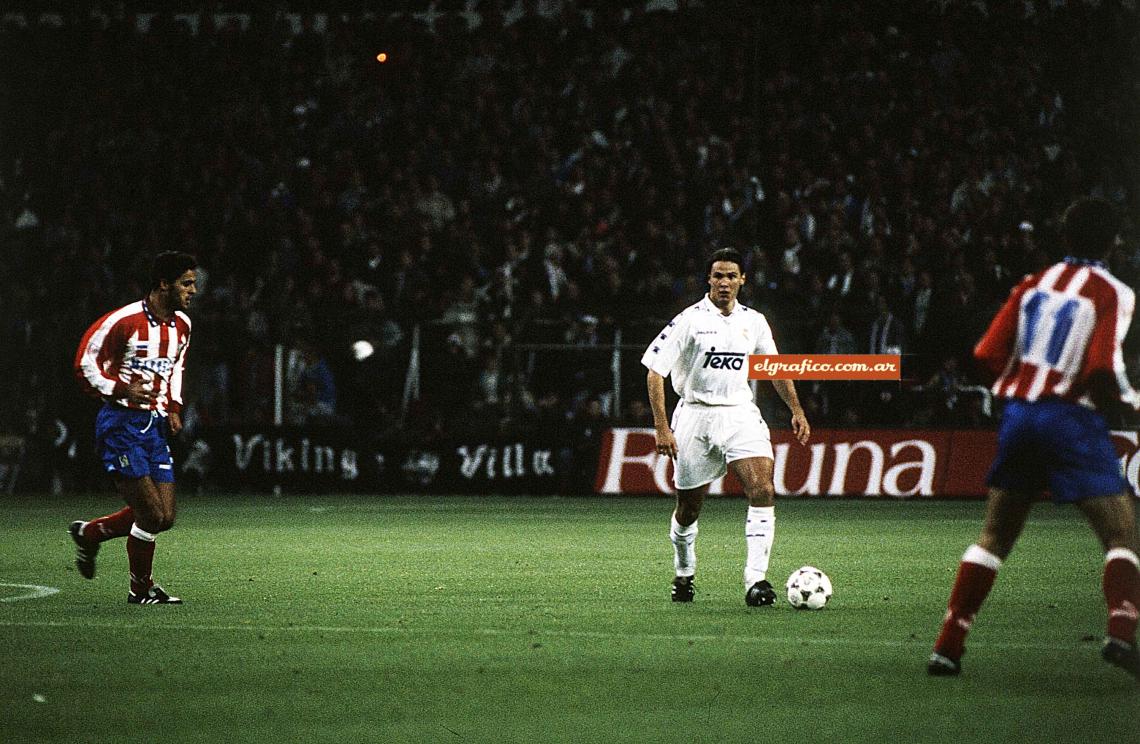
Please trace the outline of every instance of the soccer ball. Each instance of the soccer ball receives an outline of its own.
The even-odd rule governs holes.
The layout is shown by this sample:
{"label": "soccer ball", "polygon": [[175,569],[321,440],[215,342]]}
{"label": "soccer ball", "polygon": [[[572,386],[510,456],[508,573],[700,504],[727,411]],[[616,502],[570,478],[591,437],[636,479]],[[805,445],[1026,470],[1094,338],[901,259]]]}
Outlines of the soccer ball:
{"label": "soccer ball", "polygon": [[817,568],[810,566],[803,566],[791,574],[786,583],[787,597],[790,604],[797,609],[806,609],[815,610],[822,609],[828,602],[832,594],[832,585],[828,576]]}

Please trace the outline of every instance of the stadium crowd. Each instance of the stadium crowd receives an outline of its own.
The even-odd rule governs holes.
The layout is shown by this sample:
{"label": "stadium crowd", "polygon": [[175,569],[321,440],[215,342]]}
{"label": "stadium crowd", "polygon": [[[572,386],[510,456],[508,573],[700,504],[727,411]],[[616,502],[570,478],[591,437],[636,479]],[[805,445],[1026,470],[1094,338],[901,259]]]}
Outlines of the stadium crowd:
{"label": "stadium crowd", "polygon": [[[596,435],[600,422],[647,423],[640,350],[664,320],[700,297],[709,250],[731,244],[745,252],[749,279],[740,300],[769,314],[782,352],[902,352],[907,381],[900,385],[800,385],[809,417],[816,426],[986,426],[994,413],[970,361],[970,349],[1015,280],[1056,256],[1055,216],[1076,194],[1098,194],[1121,206],[1127,227],[1110,269],[1133,286],[1140,277],[1137,177],[1140,173],[1136,10],[1133,2],[879,2],[572,2],[492,2],[426,2],[363,3],[353,9],[301,7],[299,18],[217,3],[220,13],[135,15],[116,3],[102,15],[11,15],[0,30],[5,107],[0,155],[0,432],[32,434],[54,419],[85,432],[90,412],[78,401],[69,366],[81,331],[104,311],[142,296],[149,257],[166,248],[191,252],[202,264],[187,377],[187,429],[268,422],[273,414],[274,346],[287,346],[288,422],[365,426],[383,436],[445,437],[468,425],[513,429],[556,423],[578,442]],[[627,348],[621,411],[609,393],[608,347],[618,329]],[[419,326],[419,399],[402,411],[412,338]],[[537,343],[603,349],[596,358],[526,345]],[[361,362],[350,351],[362,339],[375,351]]]}

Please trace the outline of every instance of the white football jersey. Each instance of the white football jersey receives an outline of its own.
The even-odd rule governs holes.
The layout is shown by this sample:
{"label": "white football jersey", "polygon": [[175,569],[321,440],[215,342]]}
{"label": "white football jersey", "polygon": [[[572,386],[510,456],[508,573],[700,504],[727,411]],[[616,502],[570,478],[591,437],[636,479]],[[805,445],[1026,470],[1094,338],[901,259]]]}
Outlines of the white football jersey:
{"label": "white football jersey", "polygon": [[749,384],[747,358],[749,354],[778,354],[770,327],[763,314],[737,302],[729,315],[723,315],[706,294],[701,300],[680,313],[657,335],[643,355],[641,362],[647,368],[671,379],[674,390],[684,402],[710,405],[735,405],[753,402],[753,393]]}

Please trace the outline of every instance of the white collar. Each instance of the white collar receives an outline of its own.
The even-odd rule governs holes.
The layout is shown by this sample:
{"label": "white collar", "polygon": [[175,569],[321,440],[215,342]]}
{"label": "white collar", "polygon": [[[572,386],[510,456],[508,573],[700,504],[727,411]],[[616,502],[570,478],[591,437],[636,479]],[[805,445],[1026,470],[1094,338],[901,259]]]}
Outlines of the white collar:
{"label": "white collar", "polygon": [[721,317],[730,317],[741,312],[743,307],[738,299],[734,302],[734,307],[727,316],[724,315],[720,309],[711,300],[707,292],[703,295],[701,303],[702,307],[708,311],[723,316]]}

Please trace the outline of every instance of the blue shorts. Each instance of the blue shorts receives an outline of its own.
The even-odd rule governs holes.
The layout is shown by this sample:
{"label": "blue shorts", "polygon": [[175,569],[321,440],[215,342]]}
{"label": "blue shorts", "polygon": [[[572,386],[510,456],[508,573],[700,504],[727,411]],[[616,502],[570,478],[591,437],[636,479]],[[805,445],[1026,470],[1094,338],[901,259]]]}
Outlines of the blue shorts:
{"label": "blue shorts", "polygon": [[104,405],[97,415],[95,429],[96,451],[102,462],[105,472],[117,474],[125,478],[134,479],[149,477],[155,482],[170,483],[174,481],[173,459],[166,437],[168,420],[155,412],[135,410],[111,405]]}
{"label": "blue shorts", "polygon": [[1032,402],[1013,400],[1007,402],[998,432],[998,451],[987,481],[989,485],[1006,490],[1039,493],[1048,488],[1055,503],[1073,503],[1087,498],[1109,496],[1129,491],[1104,418],[1096,411],[1077,404],[1051,399]]}

